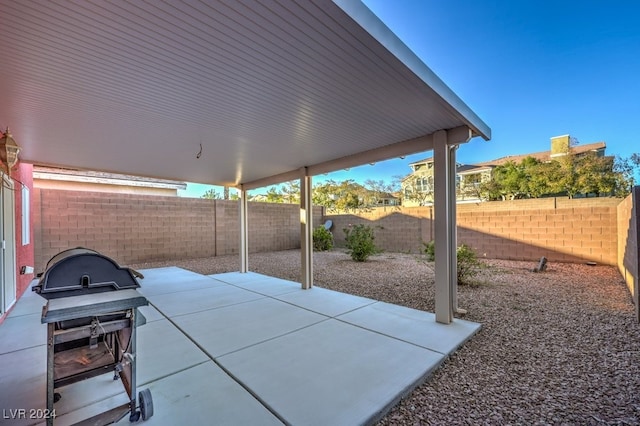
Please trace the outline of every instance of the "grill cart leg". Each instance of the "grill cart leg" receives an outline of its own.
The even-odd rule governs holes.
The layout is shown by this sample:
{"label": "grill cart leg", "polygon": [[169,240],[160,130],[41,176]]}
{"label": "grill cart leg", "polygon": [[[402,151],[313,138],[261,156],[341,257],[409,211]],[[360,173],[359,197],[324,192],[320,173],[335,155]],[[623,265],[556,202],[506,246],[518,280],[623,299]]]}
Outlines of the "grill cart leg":
{"label": "grill cart leg", "polygon": [[[150,390],[146,389],[138,393],[136,390],[136,375],[137,353],[137,320],[138,311],[136,307],[131,310],[130,321],[131,325],[130,329],[129,362],[120,374],[124,385],[130,399],[130,422],[137,422],[142,415],[142,420],[148,420],[153,414],[153,404]],[[139,397],[136,405],[136,395]]]}
{"label": "grill cart leg", "polygon": [[[53,412],[54,396],[54,335],[55,323],[49,323],[47,326],[47,390],[46,395],[47,407],[47,412],[51,413]],[[48,426],[53,426],[53,417],[48,417],[46,421]]]}

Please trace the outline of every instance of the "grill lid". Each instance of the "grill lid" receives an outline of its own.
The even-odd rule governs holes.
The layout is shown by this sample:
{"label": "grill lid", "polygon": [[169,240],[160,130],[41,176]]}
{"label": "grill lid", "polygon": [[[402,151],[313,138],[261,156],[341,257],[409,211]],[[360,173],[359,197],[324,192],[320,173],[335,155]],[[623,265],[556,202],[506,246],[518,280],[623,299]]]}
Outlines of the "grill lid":
{"label": "grill lid", "polygon": [[48,261],[46,268],[39,281],[32,289],[46,299],[50,299],[110,291],[140,288],[139,284],[129,268],[119,266],[114,260],[93,250],[81,247],[63,251],[54,256]]}

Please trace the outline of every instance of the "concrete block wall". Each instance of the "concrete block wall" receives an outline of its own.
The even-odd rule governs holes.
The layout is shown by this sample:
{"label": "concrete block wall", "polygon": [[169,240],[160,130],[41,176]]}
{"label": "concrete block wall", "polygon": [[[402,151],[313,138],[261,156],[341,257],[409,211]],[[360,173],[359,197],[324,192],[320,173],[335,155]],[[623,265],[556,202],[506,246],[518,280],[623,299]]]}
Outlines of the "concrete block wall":
{"label": "concrete block wall", "polygon": [[[239,249],[240,230],[239,225],[239,204],[237,201],[225,200],[215,200],[215,208],[216,226],[214,231],[216,244],[215,255],[224,255],[239,254]],[[251,226],[251,221],[249,221],[249,226]],[[250,250],[252,249],[250,244]]]}
{"label": "concrete block wall", "polygon": [[[587,260],[614,265],[617,261],[617,206],[621,200],[609,198],[567,199],[561,198],[536,199],[472,204],[461,204],[457,205],[458,241],[474,248],[481,257],[520,260],[535,260],[545,256],[552,261],[575,262]],[[383,250],[417,252],[422,249],[422,243],[433,239],[434,225],[432,207],[395,208],[377,209],[355,215],[333,215],[329,217],[334,221],[334,237],[338,245],[344,245],[344,234],[341,230],[349,224],[364,223],[382,227],[375,230],[376,242]]]}
{"label": "concrete block wall", "polygon": [[408,208],[396,207],[386,207],[382,208],[376,208],[367,213],[331,215],[327,217],[335,223],[332,229],[335,244],[339,247],[345,247],[345,234],[343,230],[350,225],[365,224],[374,227],[375,242],[378,247],[390,252],[418,252],[422,246],[422,242],[427,242],[433,239],[433,232],[432,219],[433,213],[431,207],[412,207]]}
{"label": "concrete block wall", "polygon": [[577,262],[587,260],[614,265],[617,260],[616,206],[604,207],[579,206],[572,208],[506,210],[491,212],[458,211],[458,237],[459,241],[473,247],[479,255],[491,258],[523,260],[533,260],[544,256],[551,260],[563,262]]}
{"label": "concrete block wall", "polygon": [[33,208],[39,212],[40,223],[33,224],[40,232],[36,239],[36,270],[41,271],[52,256],[65,249],[81,246],[96,250],[124,264],[155,260],[165,260],[173,258],[190,258],[211,256],[215,255],[215,226],[214,203],[210,200],[192,200],[188,205],[176,197],[67,191],[43,189],[34,189]]}
{"label": "concrete block wall", "polygon": [[[237,201],[225,200],[212,200],[161,196],[68,191],[36,188],[33,192],[32,203],[34,223],[35,257],[36,271],[42,271],[50,258],[65,249],[81,246],[96,250],[116,260],[123,265],[151,261],[208,257],[219,255],[237,254],[239,250],[239,206]],[[249,203],[249,252],[256,252],[300,248],[299,208],[295,205],[256,203]],[[321,223],[323,209],[317,206],[314,210],[314,223]]]}
{"label": "concrete block wall", "polygon": [[640,269],[640,250],[638,244],[640,240],[640,187],[635,187],[633,192],[624,200],[620,204],[617,209],[617,233],[618,237],[617,254],[617,262],[618,268],[623,278],[627,285],[636,307],[636,316],[640,321],[640,297],[639,293],[640,287],[639,279]]}

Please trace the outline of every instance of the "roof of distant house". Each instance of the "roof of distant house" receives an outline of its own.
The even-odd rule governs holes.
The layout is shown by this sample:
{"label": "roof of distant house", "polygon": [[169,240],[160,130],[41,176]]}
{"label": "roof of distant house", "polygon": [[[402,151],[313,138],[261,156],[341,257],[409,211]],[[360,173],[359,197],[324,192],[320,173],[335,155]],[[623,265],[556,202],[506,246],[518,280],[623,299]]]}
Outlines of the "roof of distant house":
{"label": "roof of distant house", "polygon": [[377,195],[379,195],[379,198],[397,199],[398,197],[398,195],[387,192],[381,192]]}
{"label": "roof of distant house", "polygon": [[[541,161],[549,161],[551,158],[551,150],[518,155],[510,155],[487,161],[468,165],[462,165],[458,166],[457,171],[459,173],[467,173],[473,171],[478,171],[482,169],[498,166],[510,162],[518,163],[528,157],[532,157]],[[588,144],[572,146],[572,152],[575,154],[581,154],[593,151],[597,151],[606,148],[606,142],[596,142]],[[434,161],[432,156],[409,164],[409,166]]]}
{"label": "roof of distant house", "polygon": [[456,173],[461,174],[471,174],[479,172],[485,170],[490,170],[492,166],[484,165],[461,165],[457,167]]}
{"label": "roof of distant house", "polygon": [[[518,163],[528,157],[532,157],[541,161],[549,161],[551,158],[551,150],[546,151],[517,155],[507,156],[492,160],[475,164],[478,166],[495,166],[502,165],[508,162]],[[593,151],[597,151],[606,148],[605,142],[598,142],[582,145],[575,145],[571,148],[573,154],[582,154]]]}

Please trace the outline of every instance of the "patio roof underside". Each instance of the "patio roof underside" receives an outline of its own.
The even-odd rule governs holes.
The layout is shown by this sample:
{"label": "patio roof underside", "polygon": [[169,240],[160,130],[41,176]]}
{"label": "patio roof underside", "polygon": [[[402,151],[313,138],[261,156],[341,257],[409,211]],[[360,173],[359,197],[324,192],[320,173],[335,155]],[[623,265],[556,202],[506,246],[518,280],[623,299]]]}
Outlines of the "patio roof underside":
{"label": "patio roof underside", "polygon": [[179,180],[250,188],[299,177],[301,167],[307,167],[311,175],[432,149],[434,131],[457,129],[489,140],[491,130],[359,0],[277,1],[263,2],[247,1],[121,2],[75,0],[56,2],[0,0],[0,59],[0,126],[8,126],[21,148],[21,161]]}

